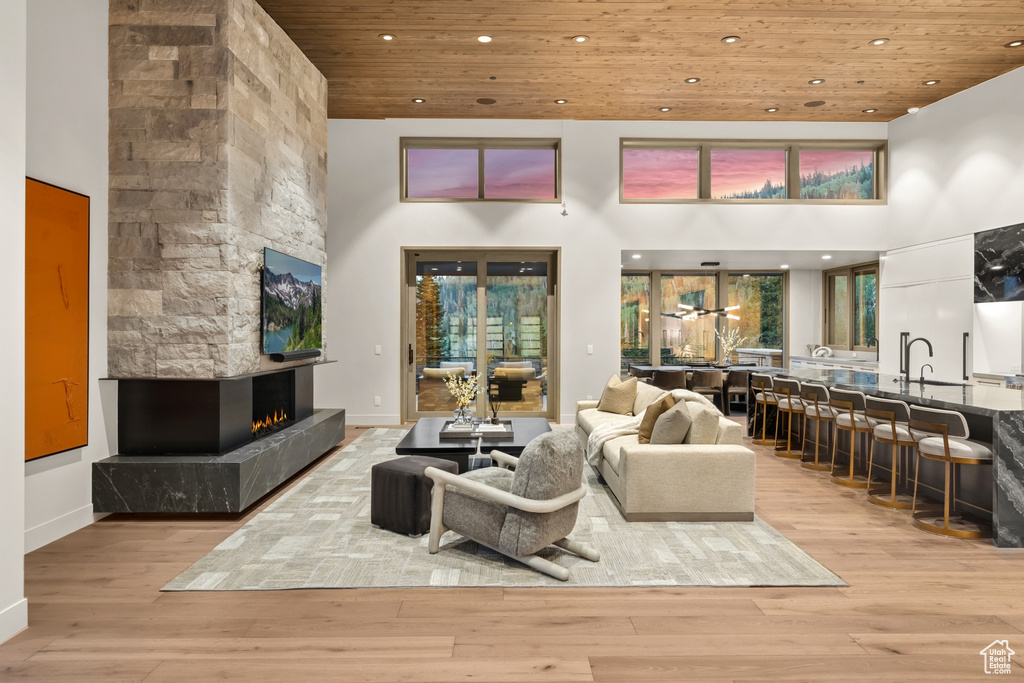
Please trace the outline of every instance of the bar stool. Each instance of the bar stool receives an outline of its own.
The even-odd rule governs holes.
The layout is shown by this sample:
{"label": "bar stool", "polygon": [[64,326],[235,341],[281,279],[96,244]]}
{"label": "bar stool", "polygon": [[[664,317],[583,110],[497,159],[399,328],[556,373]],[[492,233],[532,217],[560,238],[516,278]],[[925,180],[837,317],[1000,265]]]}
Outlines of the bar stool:
{"label": "bar stool", "polygon": [[[991,536],[991,529],[986,525],[966,520],[956,512],[956,488],[960,465],[992,465],[993,455],[989,445],[969,440],[969,429],[965,418],[960,412],[915,406],[911,406],[909,428],[917,443],[918,454],[915,475],[913,506],[913,526],[932,533],[960,538],[979,538]],[[917,510],[917,493],[922,458],[944,462],[944,499],[940,515],[938,508]]]}
{"label": "bar stool", "polygon": [[823,385],[808,383],[802,383],[800,397],[804,407],[804,420],[803,435],[807,432],[807,420],[815,420],[815,448],[813,461],[806,460],[801,462],[802,467],[816,471],[824,471],[832,469],[831,461],[827,463],[821,463],[819,459],[820,435],[820,429],[823,421],[826,425],[826,452],[828,448],[828,438],[834,429],[836,413],[829,403],[830,399],[828,389]]}
{"label": "bar stool", "polygon": [[754,394],[754,410],[752,423],[754,435],[756,435],[757,412],[759,405],[762,409],[761,439],[753,439],[753,443],[760,445],[775,445],[775,440],[767,441],[766,434],[767,413],[768,407],[777,407],[777,401],[773,391],[773,379],[771,375],[756,373],[751,373],[750,378],[750,386]]}
{"label": "bar stool", "polygon": [[[864,472],[855,470],[856,458],[856,444],[859,434],[868,434],[872,432],[872,426],[865,415],[865,396],[861,392],[838,389],[831,389],[830,394],[830,405],[836,411],[835,434],[832,451],[832,463],[830,481],[837,484],[853,488],[866,488],[868,483]],[[850,431],[850,442],[849,473],[842,476],[837,468],[836,454],[839,431]]]}
{"label": "bar stool", "polygon": [[[804,416],[804,406],[799,397],[800,391],[800,384],[797,380],[778,378],[773,381],[773,390],[777,403],[777,416],[775,429],[776,455],[785,458],[802,458],[803,442],[803,431],[800,435],[801,451],[793,451],[791,446],[793,415]],[[781,448],[778,433],[779,426],[785,416],[787,420],[785,449]]]}
{"label": "bar stool", "polygon": [[[916,448],[916,442],[909,432],[910,408],[905,402],[866,395],[866,416],[873,425],[868,464],[868,499],[871,503],[895,509],[911,509],[914,501],[905,494],[898,493],[897,487],[900,476],[907,477],[907,468],[902,457],[904,448]],[[890,482],[876,487],[872,478],[873,469],[876,465],[874,452],[876,443],[891,445]]]}

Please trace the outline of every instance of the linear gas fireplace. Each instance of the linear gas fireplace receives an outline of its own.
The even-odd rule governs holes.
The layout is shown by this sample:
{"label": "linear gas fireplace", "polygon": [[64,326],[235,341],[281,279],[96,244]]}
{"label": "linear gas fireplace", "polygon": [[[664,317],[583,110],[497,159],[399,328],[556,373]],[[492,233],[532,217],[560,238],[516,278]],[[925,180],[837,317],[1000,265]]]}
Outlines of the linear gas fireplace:
{"label": "linear gas fireplace", "polygon": [[118,426],[119,452],[123,455],[220,454],[313,415],[313,366],[307,365],[278,371],[227,378],[203,379],[127,379],[118,381]]}
{"label": "linear gas fireplace", "polygon": [[305,365],[269,372],[214,379],[177,379],[135,378],[118,380],[118,455],[93,464],[93,499],[95,512],[240,512],[344,439],[345,410],[313,410],[313,365]]}

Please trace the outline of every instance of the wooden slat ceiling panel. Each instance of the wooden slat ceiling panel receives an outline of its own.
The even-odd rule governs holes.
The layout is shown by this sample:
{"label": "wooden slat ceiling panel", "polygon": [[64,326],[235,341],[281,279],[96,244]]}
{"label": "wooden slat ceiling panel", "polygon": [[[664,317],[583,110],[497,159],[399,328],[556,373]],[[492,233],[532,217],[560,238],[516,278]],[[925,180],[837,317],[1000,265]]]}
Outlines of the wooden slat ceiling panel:
{"label": "wooden slat ceiling panel", "polygon": [[[754,120],[887,121],[905,114],[908,107],[926,105],[1023,65],[1024,48],[1005,48],[1005,43],[1024,38],[1024,1],[1015,0],[826,0],[795,2],[744,0],[661,1],[425,0],[258,0],[324,74],[329,82],[329,115],[334,118],[496,118],[607,120]],[[732,46],[720,42],[728,34],[742,37]],[[874,37],[891,40],[881,47],[868,45]],[[591,39],[579,45],[569,39],[580,33]],[[475,41],[483,33],[495,38],[489,45]],[[380,41],[380,33],[396,34],[396,41]],[[477,98],[493,98],[497,104],[477,105]],[[697,85],[682,82],[688,76],[702,79]],[[813,78],[825,78],[824,85],[808,85]],[[939,79],[937,86],[922,85],[928,79]]]}

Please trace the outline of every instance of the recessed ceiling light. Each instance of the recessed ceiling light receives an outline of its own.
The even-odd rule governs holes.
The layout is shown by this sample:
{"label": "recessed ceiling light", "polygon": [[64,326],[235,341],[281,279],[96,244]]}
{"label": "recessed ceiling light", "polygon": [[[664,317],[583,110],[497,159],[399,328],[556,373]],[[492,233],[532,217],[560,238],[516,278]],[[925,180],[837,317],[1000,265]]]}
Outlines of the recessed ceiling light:
{"label": "recessed ceiling light", "polygon": [[933,80],[928,80],[923,82],[924,85],[931,86],[940,83],[940,81],[935,79],[931,79]]}
{"label": "recessed ceiling light", "polygon": [[743,277],[750,277],[750,274],[749,273],[745,273],[744,272]]}
{"label": "recessed ceiling light", "polygon": [[829,254],[825,254],[820,257],[824,260],[829,260],[833,257]]}
{"label": "recessed ceiling light", "polygon": [[1024,46],[1024,40],[1014,40],[1004,45],[1004,47],[1009,48],[1014,48]]}
{"label": "recessed ceiling light", "polygon": [[878,110],[877,109],[872,108],[868,109],[862,110],[863,113],[874,113]]}
{"label": "recessed ceiling light", "polygon": [[726,36],[721,39],[721,42],[729,44],[737,42],[741,40],[739,36]]}
{"label": "recessed ceiling light", "polygon": [[686,83],[691,84],[699,83],[701,79],[696,77],[689,77],[691,78],[687,78],[683,81]]}
{"label": "recessed ceiling light", "polygon": [[788,269],[790,265],[786,264],[781,264],[780,267],[782,269]]}
{"label": "recessed ceiling light", "polygon": [[589,36],[583,35],[576,35],[571,38],[572,42],[581,43],[585,42],[590,39]]}
{"label": "recessed ceiling light", "polygon": [[816,85],[823,84],[826,80],[821,78],[817,78],[809,81],[808,82],[809,84]]}
{"label": "recessed ceiling light", "polygon": [[659,111],[664,112],[672,111],[670,107],[661,107],[660,106]]}
{"label": "recessed ceiling light", "polygon": [[917,113],[920,109],[919,107],[911,107],[907,109],[907,113],[913,114]]}
{"label": "recessed ceiling light", "polygon": [[632,254],[632,258],[635,259],[639,259],[641,258],[641,254]]}
{"label": "recessed ceiling light", "polygon": [[478,36],[477,40],[482,43],[488,43],[492,41],[492,37],[488,35],[480,35],[482,36]]}
{"label": "recessed ceiling light", "polygon": [[424,103],[426,100],[423,98],[414,98],[413,97],[412,102],[419,104],[420,103]]}
{"label": "recessed ceiling light", "polygon": [[889,42],[889,38],[876,38],[878,39],[871,40],[869,44],[875,46],[880,46],[885,44]]}
{"label": "recessed ceiling light", "polygon": [[566,104],[567,102],[567,100],[563,99],[556,99],[554,102],[557,104]]}
{"label": "recessed ceiling light", "polygon": [[779,109],[778,107],[769,107],[771,108],[767,108],[763,111],[770,113],[774,113],[780,110]]}
{"label": "recessed ceiling light", "polygon": [[378,34],[378,38],[385,41],[391,41],[396,39],[396,36],[394,34],[386,33]]}

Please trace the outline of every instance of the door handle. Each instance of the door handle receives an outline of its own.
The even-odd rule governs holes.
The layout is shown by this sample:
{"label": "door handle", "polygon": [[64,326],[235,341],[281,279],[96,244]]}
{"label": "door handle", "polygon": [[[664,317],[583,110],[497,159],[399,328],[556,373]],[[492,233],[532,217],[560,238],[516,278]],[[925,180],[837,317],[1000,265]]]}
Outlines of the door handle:
{"label": "door handle", "polygon": [[965,381],[969,379],[967,369],[967,349],[969,336],[970,332],[963,332],[963,346],[962,350],[963,378]]}
{"label": "door handle", "polygon": [[414,351],[411,342],[408,346],[408,364],[413,366],[414,362]]}

